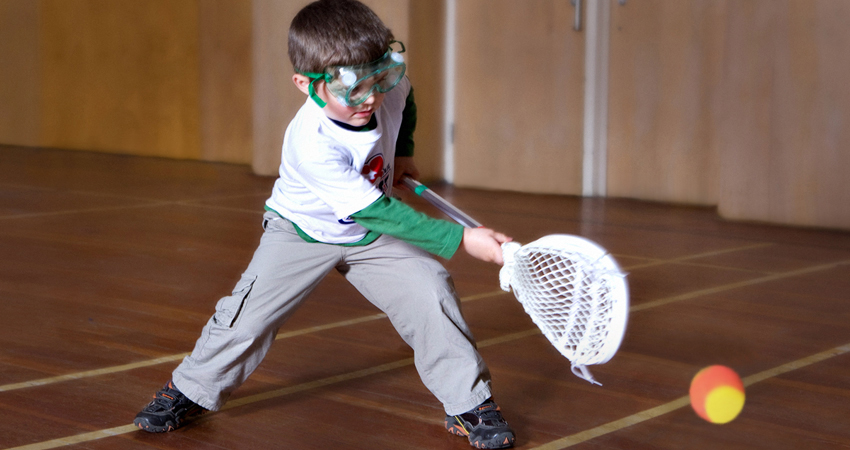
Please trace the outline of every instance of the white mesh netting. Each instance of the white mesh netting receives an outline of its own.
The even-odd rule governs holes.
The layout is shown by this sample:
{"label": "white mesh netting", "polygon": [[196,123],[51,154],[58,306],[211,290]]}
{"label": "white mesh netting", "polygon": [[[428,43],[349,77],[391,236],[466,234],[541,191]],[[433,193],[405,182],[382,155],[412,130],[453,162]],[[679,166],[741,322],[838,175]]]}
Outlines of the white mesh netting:
{"label": "white mesh netting", "polygon": [[528,314],[551,343],[572,362],[572,370],[578,376],[598,385],[584,365],[607,363],[618,349],[623,337],[628,311],[628,292],[624,276],[611,255],[594,243],[583,238],[569,235],[552,235],[521,247],[513,242],[504,248],[505,264],[500,275],[502,288],[508,290],[510,286]]}

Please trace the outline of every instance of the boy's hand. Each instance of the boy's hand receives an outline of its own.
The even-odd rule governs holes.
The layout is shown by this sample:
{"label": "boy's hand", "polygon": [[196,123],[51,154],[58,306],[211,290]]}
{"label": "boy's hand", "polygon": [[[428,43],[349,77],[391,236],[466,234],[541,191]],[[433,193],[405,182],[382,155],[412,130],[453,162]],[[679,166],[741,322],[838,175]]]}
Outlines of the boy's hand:
{"label": "boy's hand", "polygon": [[503,263],[501,244],[512,241],[512,238],[490,229],[481,227],[483,228],[465,228],[463,233],[462,246],[467,253],[476,258],[486,262],[491,262],[502,265]]}
{"label": "boy's hand", "polygon": [[399,181],[404,175],[408,175],[414,179],[418,179],[419,175],[419,171],[414,162],[413,157],[395,157],[394,162],[393,186],[399,186]]}

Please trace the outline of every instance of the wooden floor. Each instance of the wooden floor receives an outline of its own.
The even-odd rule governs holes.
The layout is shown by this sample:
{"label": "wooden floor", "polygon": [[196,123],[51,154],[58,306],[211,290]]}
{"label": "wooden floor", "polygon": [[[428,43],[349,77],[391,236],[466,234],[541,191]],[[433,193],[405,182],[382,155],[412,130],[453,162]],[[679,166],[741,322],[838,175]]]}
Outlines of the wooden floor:
{"label": "wooden floor", "polygon": [[[139,449],[467,449],[469,443],[444,431],[442,408],[418,380],[409,350],[381,314],[334,273],[282,329],[266,360],[221,412],[210,414],[175,432],[157,436],[136,430],[131,420],[190,349],[218,299],[229,292],[249,260],[261,234],[262,207],[274,179],[251,175],[248,167],[0,146],[0,448]],[[486,192],[442,186],[435,189],[483,222],[526,242],[554,232],[584,235],[610,250],[629,274],[633,310],[623,345],[611,362],[591,369],[604,386],[594,386],[570,374],[569,365],[541,336],[511,294],[499,291],[496,266],[480,263],[461,253],[446,263],[464,300],[464,312],[491,369],[497,401],[518,436],[517,449],[848,449],[850,443],[850,233],[725,222],[710,208],[673,206],[646,202]],[[727,364],[746,378],[747,404],[738,419],[726,425],[712,425],[698,418],[687,404],[689,380],[702,366]],[[433,213],[420,199],[410,200],[416,207]]]}

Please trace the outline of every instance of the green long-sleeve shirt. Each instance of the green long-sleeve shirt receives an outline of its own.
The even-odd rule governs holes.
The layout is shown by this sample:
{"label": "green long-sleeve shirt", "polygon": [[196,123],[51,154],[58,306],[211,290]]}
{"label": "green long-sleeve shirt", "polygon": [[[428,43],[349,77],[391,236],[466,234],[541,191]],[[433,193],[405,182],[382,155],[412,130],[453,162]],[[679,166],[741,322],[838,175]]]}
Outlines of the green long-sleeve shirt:
{"label": "green long-sleeve shirt", "polygon": [[384,196],[359,212],[351,216],[358,224],[370,230],[364,241],[373,233],[378,234],[386,234],[417,246],[433,254],[446,258],[451,258],[460,245],[463,237],[463,226],[442,220],[432,218],[393,198]]}

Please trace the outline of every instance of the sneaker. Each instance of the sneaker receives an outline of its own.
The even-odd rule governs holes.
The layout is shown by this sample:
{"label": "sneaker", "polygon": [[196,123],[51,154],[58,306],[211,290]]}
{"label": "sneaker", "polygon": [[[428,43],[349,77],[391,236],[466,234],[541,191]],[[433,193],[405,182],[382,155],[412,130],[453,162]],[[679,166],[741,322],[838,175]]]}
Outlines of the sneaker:
{"label": "sneaker", "polygon": [[199,415],[206,411],[203,407],[193,402],[177,389],[173,382],[169,381],[163,388],[154,395],[153,400],[136,415],[134,422],[139,428],[149,432],[167,432],[176,429],[188,418]]}
{"label": "sneaker", "polygon": [[515,435],[500,413],[500,409],[493,400],[489,399],[472,410],[460,415],[446,417],[446,428],[450,433],[461,436],[467,436],[471,445],[476,448],[489,449],[499,449],[513,447],[515,440]]}

